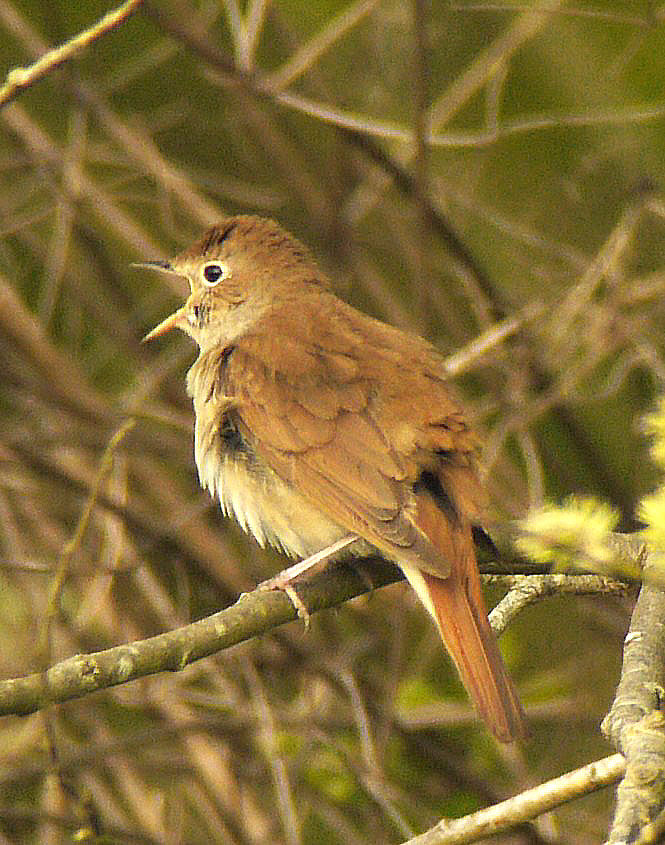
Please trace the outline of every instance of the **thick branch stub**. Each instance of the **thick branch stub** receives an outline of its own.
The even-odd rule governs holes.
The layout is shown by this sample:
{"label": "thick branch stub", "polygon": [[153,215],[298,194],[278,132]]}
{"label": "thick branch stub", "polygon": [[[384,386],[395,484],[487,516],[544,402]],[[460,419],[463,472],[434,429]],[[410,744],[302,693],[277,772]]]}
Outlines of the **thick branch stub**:
{"label": "thick branch stub", "polygon": [[[665,696],[665,592],[656,587],[645,584],[640,592],[625,641],[622,675],[613,704],[603,723],[603,732],[626,757],[627,765],[626,774],[617,791],[617,805],[608,844],[648,842],[653,840],[642,838],[645,827],[659,815],[665,806],[665,718],[662,707]],[[647,576],[649,562],[655,564],[651,555],[644,570]]]}

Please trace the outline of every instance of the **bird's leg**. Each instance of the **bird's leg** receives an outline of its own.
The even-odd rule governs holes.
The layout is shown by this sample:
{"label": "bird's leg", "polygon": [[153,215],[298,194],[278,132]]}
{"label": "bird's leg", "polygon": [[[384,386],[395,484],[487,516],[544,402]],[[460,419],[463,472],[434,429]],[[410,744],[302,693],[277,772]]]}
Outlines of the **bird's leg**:
{"label": "bird's leg", "polygon": [[304,622],[307,628],[309,624],[309,612],[298,595],[292,583],[295,578],[322,562],[326,561],[353,543],[358,539],[356,535],[347,535],[329,546],[283,570],[271,578],[259,584],[257,589],[268,590],[281,589],[286,593],[294,606],[298,615]]}

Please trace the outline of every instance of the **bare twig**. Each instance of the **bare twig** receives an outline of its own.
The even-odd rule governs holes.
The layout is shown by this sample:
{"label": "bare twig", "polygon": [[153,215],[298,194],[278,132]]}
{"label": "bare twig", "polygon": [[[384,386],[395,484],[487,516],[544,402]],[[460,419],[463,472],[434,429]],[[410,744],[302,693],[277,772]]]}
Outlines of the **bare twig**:
{"label": "bare twig", "polygon": [[[133,249],[139,256],[148,253],[159,258],[160,248],[150,235],[147,229],[138,222],[136,218],[128,214],[114,197],[86,174],[80,174],[80,192],[88,202],[91,213]],[[18,136],[40,167],[59,169],[63,159],[62,150],[45,132],[37,122],[17,103],[12,103],[1,111],[0,116],[12,134]],[[181,295],[182,291],[173,280],[173,289]],[[169,284],[172,280],[169,274],[164,274],[164,278]]]}
{"label": "bare twig", "polygon": [[29,311],[7,279],[0,275],[0,332],[6,333],[29,362],[38,369],[49,386],[68,407],[76,408],[80,412],[97,419],[106,417],[109,413],[101,397],[88,386],[75,361],[64,352],[56,348],[35,316]]}
{"label": "bare twig", "polygon": [[47,608],[42,624],[42,630],[38,650],[44,659],[48,659],[51,652],[51,644],[52,628],[59,611],[59,604],[63,586],[68,575],[73,556],[81,544],[99,497],[102,486],[112,468],[114,454],[122,441],[135,424],[135,420],[129,419],[124,422],[112,436],[101,458],[98,470],[86,501],[74,531],[62,550],[50,587]]}
{"label": "bare twig", "polygon": [[429,182],[430,178],[427,141],[428,127],[428,103],[431,71],[429,66],[427,4],[424,0],[412,0],[413,36],[414,47],[413,51],[412,70],[414,101],[413,132],[414,144],[414,182],[415,192],[414,199],[417,213],[414,276],[419,282],[415,287],[418,320],[422,334],[430,334],[432,293],[431,273],[429,263],[430,252],[429,248],[430,224]]}
{"label": "bare twig", "polygon": [[[579,595],[624,595],[629,587],[623,582],[598,575],[569,575],[555,574],[516,576],[512,579],[508,576],[498,576],[502,584],[514,579],[515,584],[489,614],[490,624],[497,635],[503,632],[514,620],[520,612],[531,605],[548,597],[566,594]],[[494,576],[487,576],[487,581],[491,583]]]}
{"label": "bare twig", "polygon": [[454,820],[444,819],[427,832],[408,841],[403,845],[463,845],[477,841],[485,837],[508,831],[520,824],[530,821],[556,807],[615,783],[625,771],[625,762],[622,754],[615,754],[541,784],[494,806]]}
{"label": "bare twig", "polygon": [[543,315],[545,308],[543,304],[535,302],[527,305],[520,311],[511,316],[497,322],[482,332],[465,346],[445,358],[446,372],[453,378],[461,375],[477,365],[478,361],[494,351],[507,340],[522,330],[526,324],[530,323]]}
{"label": "bare twig", "polygon": [[362,19],[370,13],[379,4],[380,0],[357,0],[344,8],[337,16],[333,17],[325,27],[290,56],[282,66],[270,74],[267,80],[269,87],[276,92],[284,90],[303,74],[310,70],[319,58]]}
{"label": "bare twig", "polygon": [[62,45],[49,51],[36,62],[28,68],[15,68],[9,72],[5,83],[0,89],[0,108],[10,102],[27,89],[56,69],[77,56],[79,52],[116,28],[140,7],[143,0],[129,0],[126,3],[106,15],[94,25],[66,42]]}
{"label": "bare twig", "polygon": [[271,770],[275,794],[275,802],[278,808],[287,845],[301,845],[302,841],[301,827],[302,823],[299,817],[292,785],[289,778],[288,769],[279,742],[279,728],[262,680],[252,663],[247,666],[246,673],[252,693],[256,721],[259,726],[259,733],[267,764]]}

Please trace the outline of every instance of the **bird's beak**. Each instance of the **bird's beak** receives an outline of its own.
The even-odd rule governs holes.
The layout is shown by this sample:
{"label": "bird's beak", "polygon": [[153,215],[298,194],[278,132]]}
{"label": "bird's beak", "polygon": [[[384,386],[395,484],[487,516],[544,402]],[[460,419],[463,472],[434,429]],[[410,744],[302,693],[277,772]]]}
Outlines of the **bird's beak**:
{"label": "bird's beak", "polygon": [[160,323],[154,328],[144,337],[142,342],[147,342],[161,336],[174,328],[178,328],[185,330],[184,326],[187,325],[187,313],[186,304],[179,309]]}
{"label": "bird's beak", "polygon": [[[142,342],[147,342],[161,336],[174,328],[182,328],[186,320],[186,311],[185,306],[183,306],[160,323],[143,338]],[[170,262],[162,260],[153,260],[142,262],[133,262],[131,266],[143,269],[150,269],[168,273],[173,273],[175,272]]]}

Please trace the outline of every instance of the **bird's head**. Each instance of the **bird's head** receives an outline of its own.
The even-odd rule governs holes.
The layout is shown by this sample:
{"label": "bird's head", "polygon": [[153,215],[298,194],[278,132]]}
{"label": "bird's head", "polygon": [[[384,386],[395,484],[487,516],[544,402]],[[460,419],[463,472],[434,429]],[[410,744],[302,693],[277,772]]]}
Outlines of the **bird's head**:
{"label": "bird's head", "polygon": [[170,261],[149,261],[136,265],[174,274],[186,278],[190,287],[190,294],[184,305],[154,328],[143,340],[149,341],[176,327],[192,337],[203,351],[218,345],[226,346],[248,331],[271,310],[284,303],[328,287],[328,283],[305,247],[272,220],[242,215],[227,218],[206,232],[202,238]]}

